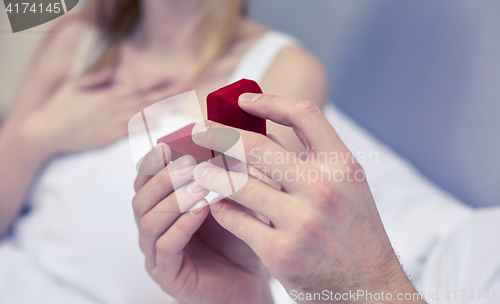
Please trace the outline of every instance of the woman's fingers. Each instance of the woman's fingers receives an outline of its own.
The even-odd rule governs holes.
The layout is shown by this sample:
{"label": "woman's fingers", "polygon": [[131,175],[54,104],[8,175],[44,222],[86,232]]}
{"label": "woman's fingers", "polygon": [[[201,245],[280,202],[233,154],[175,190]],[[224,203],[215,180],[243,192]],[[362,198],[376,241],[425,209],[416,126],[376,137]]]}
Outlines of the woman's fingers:
{"label": "woman's fingers", "polygon": [[[143,158],[135,185],[137,193],[133,200],[134,214],[140,230],[140,245],[146,257],[148,269],[152,269],[156,263],[156,253],[166,251],[163,247],[157,248],[156,244],[160,236],[170,229],[176,221],[183,217],[182,212],[189,210],[196,212],[201,211],[196,209],[207,204],[203,197],[210,193],[192,180],[194,167],[197,163],[192,156],[183,156],[165,167],[166,160],[170,158],[170,149],[164,144],[156,147]],[[148,174],[160,168],[163,172],[152,177]],[[185,238],[187,236],[180,236],[170,233],[172,239]],[[193,225],[202,225],[194,222]]]}
{"label": "woman's fingers", "polygon": [[196,163],[195,159],[190,156],[184,156],[169,164],[166,169],[169,173],[156,175],[148,180],[137,192],[133,200],[134,214],[138,223],[140,219],[164,198],[168,196],[171,192],[190,181],[193,176],[193,170]]}
{"label": "woman's fingers", "polygon": [[193,206],[194,210],[183,214],[172,224],[168,230],[159,237],[155,243],[155,261],[156,271],[162,272],[164,274],[171,274],[175,277],[183,265],[184,254],[183,253],[184,249],[194,234],[200,227],[208,214],[207,200],[202,199]]}
{"label": "woman's fingers", "polygon": [[217,193],[223,197],[227,197],[252,210],[263,215],[269,219],[275,224],[279,225],[281,215],[287,201],[288,194],[275,189],[268,185],[250,176],[246,173],[233,172],[229,172],[219,167],[209,163],[201,163],[194,169],[194,177],[196,182],[204,188]]}
{"label": "woman's fingers", "polygon": [[145,255],[149,267],[153,267],[156,260],[156,250],[155,245],[158,239],[164,232],[168,230],[171,226],[182,214],[179,208],[179,201],[186,206],[180,208],[194,212],[201,211],[196,209],[208,204],[203,198],[210,192],[198,185],[195,181],[192,181],[178,189],[155,206],[141,218],[139,222],[140,240],[140,246]]}
{"label": "woman's fingers", "polygon": [[166,175],[166,170],[162,171],[167,165],[170,161],[171,157],[171,151],[169,147],[165,144],[159,143],[138,162],[137,166],[138,176],[137,176],[134,184],[134,188],[136,192],[146,184],[151,178],[153,176],[157,174],[162,174]]}
{"label": "woman's fingers", "polygon": [[239,105],[245,112],[262,118],[269,119],[279,124],[292,127],[300,140],[311,151],[318,152],[343,151],[348,150],[342,142],[333,128],[316,105],[310,101],[306,100],[298,100],[266,94],[253,94],[247,93],[240,96],[239,101]]}

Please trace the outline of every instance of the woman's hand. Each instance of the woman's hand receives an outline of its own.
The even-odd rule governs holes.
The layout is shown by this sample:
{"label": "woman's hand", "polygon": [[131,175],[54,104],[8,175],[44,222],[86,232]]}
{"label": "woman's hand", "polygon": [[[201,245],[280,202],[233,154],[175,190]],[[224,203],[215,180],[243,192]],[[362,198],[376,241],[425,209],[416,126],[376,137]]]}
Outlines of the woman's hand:
{"label": "woman's hand", "polygon": [[[279,280],[296,300],[306,300],[305,293],[319,293],[321,297],[318,302],[337,303],[336,293],[347,302],[363,303],[367,299],[357,292],[383,293],[387,296],[379,302],[391,303],[387,293],[391,293],[391,299],[395,301],[398,293],[416,293],[401,267],[386,234],[367,183],[363,169],[343,143],[317,106],[310,102],[294,100],[266,95],[245,95],[240,100],[240,107],[249,113],[293,128],[300,140],[308,149],[308,157],[304,162],[270,139],[255,133],[240,131],[246,155],[247,164],[255,168],[281,186],[281,191],[243,173],[231,172],[231,179],[235,189],[240,189],[226,199],[210,205],[214,218],[223,227],[250,245],[272,275]],[[195,181],[205,188],[220,193],[225,193],[226,171],[209,163],[201,163],[194,170]],[[217,136],[216,128],[228,128],[212,122],[206,122],[208,129],[202,137],[192,137],[197,144],[220,151],[219,146],[224,147],[224,139]],[[232,200],[269,219],[271,223],[267,224],[251,214],[235,206]],[[228,154],[241,160],[241,156]],[[352,292],[358,297],[352,299]]]}
{"label": "woman's hand", "polygon": [[[268,282],[268,275],[258,258],[249,246],[221,227],[208,212],[208,204],[204,198],[209,192],[192,180],[195,161],[190,155],[180,158],[165,167],[171,156],[169,147],[163,144],[157,146],[143,159],[139,172],[145,173],[158,172],[155,176],[139,174],[135,183],[136,194],[133,201],[134,212],[140,233],[140,246],[146,258],[146,269],[153,279],[169,294],[186,303],[211,303],[216,304],[231,303],[272,303]],[[192,209],[188,212],[182,214],[181,210]],[[174,194],[173,183],[177,188]],[[178,206],[180,201],[184,206]]]}
{"label": "woman's hand", "polygon": [[36,110],[29,114],[22,127],[22,138],[32,142],[35,147],[48,154],[74,152],[104,146],[127,135],[129,120],[137,113],[151,104],[167,97],[172,94],[166,86],[157,85],[150,88],[136,89],[117,89],[115,85],[110,84],[112,71],[104,70],[99,73],[88,77],[78,82],[70,79],[64,82],[52,96]]}

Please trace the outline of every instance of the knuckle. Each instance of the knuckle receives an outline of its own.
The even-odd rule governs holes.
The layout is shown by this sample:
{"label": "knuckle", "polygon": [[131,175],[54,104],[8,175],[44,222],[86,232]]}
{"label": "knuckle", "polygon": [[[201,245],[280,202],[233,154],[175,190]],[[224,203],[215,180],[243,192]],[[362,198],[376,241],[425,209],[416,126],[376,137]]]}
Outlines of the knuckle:
{"label": "knuckle", "polygon": [[154,225],[152,219],[147,214],[140,219],[139,225],[139,229],[141,236],[146,237],[144,238],[149,238],[153,237],[155,232],[154,227]]}
{"label": "knuckle", "polygon": [[154,177],[155,181],[154,184],[155,188],[154,191],[161,191],[171,186],[171,183],[170,174],[159,174]]}
{"label": "knuckle", "polygon": [[341,164],[337,165],[337,171],[342,171],[341,177],[344,177],[339,181],[346,180],[350,182],[355,181],[363,181],[366,177],[366,173],[363,167],[351,152],[347,151],[346,156],[342,156],[344,160]]}
{"label": "knuckle", "polygon": [[334,195],[334,190],[333,185],[327,182],[323,181],[319,181],[314,184],[313,188],[314,194],[319,202],[323,203],[325,202],[329,202],[332,198]]}
{"label": "knuckle", "polygon": [[190,235],[194,233],[193,228],[197,228],[194,226],[193,226],[191,222],[187,220],[186,219],[185,217],[181,217],[174,223],[179,233],[183,234]]}
{"label": "knuckle", "polygon": [[301,231],[308,233],[312,231],[316,231],[318,227],[318,221],[317,217],[310,213],[309,212],[305,212],[299,217],[298,222]]}
{"label": "knuckle", "polygon": [[133,198],[132,201],[132,205],[134,213],[137,216],[142,216],[142,206],[140,197],[137,193]]}
{"label": "knuckle", "polygon": [[170,249],[171,247],[169,243],[163,239],[158,239],[160,240],[157,240],[155,245],[157,252],[158,257],[160,258],[163,256],[168,256],[170,253]]}
{"label": "knuckle", "polygon": [[292,115],[298,117],[310,116],[310,115],[314,116],[318,116],[321,112],[321,111],[317,105],[312,102],[304,99],[302,100],[297,101],[291,109]]}
{"label": "knuckle", "polygon": [[267,150],[269,143],[269,139],[266,137],[260,134],[249,134],[243,139],[244,141],[244,145],[249,149],[245,149],[245,150],[250,151],[260,151],[262,152]]}
{"label": "knuckle", "polygon": [[262,102],[258,103],[259,106],[262,113],[272,114],[273,110],[274,112],[274,107],[271,106],[273,99],[277,96],[270,94],[264,94],[261,98],[263,97],[265,102]]}

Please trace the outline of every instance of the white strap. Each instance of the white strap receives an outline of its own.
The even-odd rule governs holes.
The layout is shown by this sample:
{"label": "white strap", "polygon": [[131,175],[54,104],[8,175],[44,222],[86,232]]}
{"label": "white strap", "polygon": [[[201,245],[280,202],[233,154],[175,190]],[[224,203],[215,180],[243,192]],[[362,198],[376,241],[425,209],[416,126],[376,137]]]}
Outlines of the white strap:
{"label": "white strap", "polygon": [[298,42],[292,37],[283,33],[275,31],[268,31],[248,50],[230,78],[230,84],[243,78],[253,80],[259,83],[262,79],[278,54],[279,54],[281,50],[288,46],[298,44]]}

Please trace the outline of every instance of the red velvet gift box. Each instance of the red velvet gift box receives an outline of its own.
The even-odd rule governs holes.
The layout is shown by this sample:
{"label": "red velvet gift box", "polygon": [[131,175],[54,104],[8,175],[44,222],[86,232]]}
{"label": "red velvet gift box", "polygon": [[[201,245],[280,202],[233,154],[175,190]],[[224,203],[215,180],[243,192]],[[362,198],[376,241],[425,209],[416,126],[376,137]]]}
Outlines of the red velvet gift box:
{"label": "red velvet gift box", "polygon": [[[208,119],[229,126],[266,135],[266,120],[249,114],[240,109],[238,102],[239,96],[244,93],[262,93],[262,91],[256,82],[245,79],[236,82],[211,93],[207,96],[207,107]],[[192,155],[198,163],[207,161],[221,154],[221,153],[199,146],[192,141],[192,131],[195,124],[193,123],[159,139],[157,143],[164,143],[168,145],[172,152],[172,162],[184,155]],[[237,160],[226,156],[223,158],[228,164],[215,164],[227,169],[233,166]]]}
{"label": "red velvet gift box", "polygon": [[257,93],[262,94],[262,91],[258,84],[254,81],[246,79],[242,79],[232,84],[231,84],[209,94],[207,98],[207,119],[229,126],[266,135],[266,120],[252,115],[245,112],[238,106],[238,97],[244,93]]}
{"label": "red velvet gift box", "polygon": [[193,156],[198,163],[206,161],[211,158],[215,157],[215,153],[220,154],[214,150],[212,155],[212,150],[202,147],[193,142],[192,137],[192,131],[196,123],[193,123],[159,139],[157,143],[165,143],[170,147],[172,154],[171,160],[173,161],[185,155],[189,155]]}

